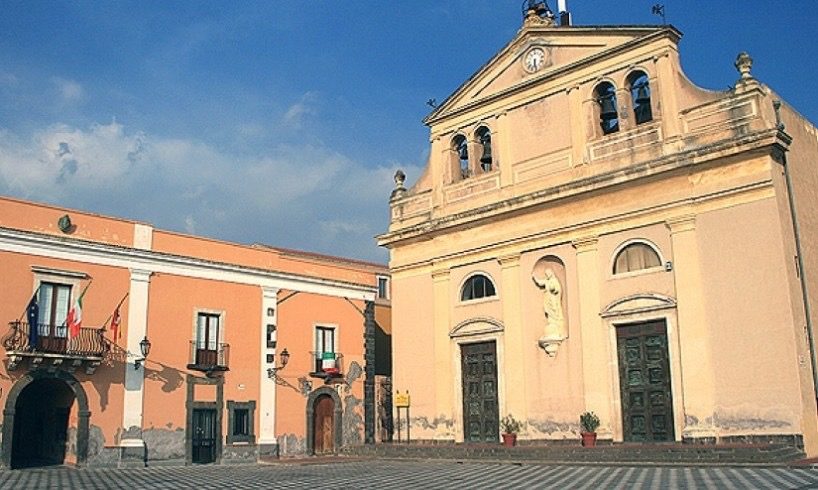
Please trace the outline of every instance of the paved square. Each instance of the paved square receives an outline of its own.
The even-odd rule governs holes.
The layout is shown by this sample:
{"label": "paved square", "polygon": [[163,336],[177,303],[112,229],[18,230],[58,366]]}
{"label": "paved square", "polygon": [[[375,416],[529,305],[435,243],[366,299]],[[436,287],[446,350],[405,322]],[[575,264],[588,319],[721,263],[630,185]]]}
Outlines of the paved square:
{"label": "paved square", "polygon": [[677,488],[690,489],[791,489],[818,488],[818,471],[806,469],[751,467],[718,467],[700,468],[678,467],[613,467],[494,463],[466,463],[431,461],[392,461],[373,460],[317,464],[292,464],[282,463],[266,465],[223,466],[158,467],[139,469],[74,469],[65,467],[0,472],[0,488],[17,490],[30,489],[203,489],[241,488],[245,489],[306,488],[358,489],[363,488],[392,489],[502,489],[506,488],[649,489]]}

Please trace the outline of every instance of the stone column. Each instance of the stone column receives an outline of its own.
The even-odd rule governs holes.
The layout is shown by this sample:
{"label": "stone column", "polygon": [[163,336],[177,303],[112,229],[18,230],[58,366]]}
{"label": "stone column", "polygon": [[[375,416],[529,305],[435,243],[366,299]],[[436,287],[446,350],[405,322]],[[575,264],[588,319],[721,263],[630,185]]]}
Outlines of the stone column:
{"label": "stone column", "polygon": [[497,116],[496,123],[496,130],[492,132],[492,142],[493,164],[496,169],[500,171],[500,187],[506,187],[514,184],[514,176],[512,168],[512,152],[511,143],[508,136],[513,133],[509,129],[508,113],[504,112]]}
{"label": "stone column", "polygon": [[127,337],[126,341],[127,361],[124,365],[125,375],[123,410],[123,434],[120,441],[120,460],[122,464],[138,463],[145,458],[145,447],[142,435],[144,396],[144,381],[145,367],[144,362],[137,370],[134,360],[142,358],[140,343],[148,334],[147,328],[149,290],[151,271],[131,269],[128,310]]}
{"label": "stone column", "polygon": [[[259,432],[258,436],[259,456],[278,456],[278,443],[275,430],[276,412],[276,387],[275,378],[268,375],[268,368],[273,368],[281,361],[276,359],[277,333],[277,298],[278,288],[261,287],[262,297],[260,317],[260,332],[259,341],[261,365],[259,383],[260,390],[258,407],[259,411]],[[268,362],[268,356],[272,356],[272,363]]]}
{"label": "stone column", "polygon": [[[698,246],[695,228],[695,215],[686,215],[671,219],[666,222],[671,234],[673,257],[673,266],[677,303],[677,314],[681,370],[682,374],[682,390],[685,426],[682,432],[682,439],[696,439],[714,442],[715,430],[713,423],[714,397],[714,382],[712,360],[710,352],[709,334],[702,290],[702,277]],[[696,380],[695,384],[683,380]]]}
{"label": "stone column", "polygon": [[516,419],[527,421],[527,383],[517,382],[526,378],[524,363],[524,351],[532,347],[524,345],[522,326],[522,310],[520,288],[520,256],[516,254],[499,258],[502,271],[500,295],[502,299],[504,334],[501,340],[504,345],[501,372],[504,378],[500,380],[500,385],[505,387],[505,412],[513,414]]}
{"label": "stone column", "polygon": [[577,271],[580,308],[580,322],[585,410],[595,412],[600,419],[601,425],[597,432],[600,439],[612,439],[612,399],[611,372],[612,361],[609,342],[609,333],[605,329],[601,317],[599,256],[598,251],[598,236],[580,238],[573,242],[577,256]]}
{"label": "stone column", "polygon": [[[434,356],[434,377],[427,381],[435,383],[435,405],[436,409],[435,418],[441,417],[446,420],[452,420],[454,413],[452,402],[452,383],[453,375],[449,332],[450,328],[450,271],[446,269],[432,271],[433,288]],[[438,423],[435,434],[435,439],[451,440],[452,436],[443,423]]]}

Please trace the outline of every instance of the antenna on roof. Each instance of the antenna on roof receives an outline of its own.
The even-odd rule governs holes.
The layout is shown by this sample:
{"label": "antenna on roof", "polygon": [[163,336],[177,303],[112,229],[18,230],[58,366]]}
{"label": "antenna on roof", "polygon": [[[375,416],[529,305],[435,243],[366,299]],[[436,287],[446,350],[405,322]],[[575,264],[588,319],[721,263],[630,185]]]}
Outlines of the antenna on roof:
{"label": "antenna on roof", "polygon": [[662,4],[654,4],[652,7],[652,14],[657,15],[659,15],[662,19],[663,26],[667,24],[665,14],[665,6]]}
{"label": "antenna on roof", "polygon": [[426,103],[427,105],[434,109],[435,109],[438,107],[437,102],[435,98],[431,98],[426,101]]}

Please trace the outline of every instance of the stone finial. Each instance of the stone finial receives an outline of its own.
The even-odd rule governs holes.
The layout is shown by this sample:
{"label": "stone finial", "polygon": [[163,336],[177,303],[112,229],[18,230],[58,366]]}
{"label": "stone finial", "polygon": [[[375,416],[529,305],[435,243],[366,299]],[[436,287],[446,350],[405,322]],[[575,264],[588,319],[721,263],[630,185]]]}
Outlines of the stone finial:
{"label": "stone finial", "polygon": [[742,52],[738,55],[734,64],[736,68],[740,74],[740,81],[747,81],[753,78],[750,72],[752,66],[753,60],[747,52]]}
{"label": "stone finial", "polygon": [[406,177],[405,173],[400,169],[395,172],[394,177],[395,187],[391,194],[391,198],[401,197],[405,194],[406,190],[404,184]]}

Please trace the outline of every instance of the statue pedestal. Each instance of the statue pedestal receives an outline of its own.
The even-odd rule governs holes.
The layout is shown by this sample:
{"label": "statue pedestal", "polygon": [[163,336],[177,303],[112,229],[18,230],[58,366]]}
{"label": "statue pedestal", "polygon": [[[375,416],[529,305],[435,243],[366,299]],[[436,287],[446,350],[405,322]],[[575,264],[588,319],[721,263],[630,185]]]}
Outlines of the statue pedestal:
{"label": "statue pedestal", "polygon": [[544,350],[545,354],[549,357],[555,357],[558,349],[560,345],[566,338],[565,336],[553,335],[548,335],[541,337],[538,341],[538,345]]}

